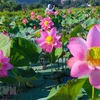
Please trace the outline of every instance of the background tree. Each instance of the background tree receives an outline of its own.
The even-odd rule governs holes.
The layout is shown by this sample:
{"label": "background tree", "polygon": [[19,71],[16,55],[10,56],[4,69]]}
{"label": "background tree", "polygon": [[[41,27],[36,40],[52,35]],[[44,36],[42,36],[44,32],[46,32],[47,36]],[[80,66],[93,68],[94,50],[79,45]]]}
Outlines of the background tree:
{"label": "background tree", "polygon": [[95,5],[95,1],[93,0],[89,0],[89,4],[90,2],[91,6],[94,6]]}

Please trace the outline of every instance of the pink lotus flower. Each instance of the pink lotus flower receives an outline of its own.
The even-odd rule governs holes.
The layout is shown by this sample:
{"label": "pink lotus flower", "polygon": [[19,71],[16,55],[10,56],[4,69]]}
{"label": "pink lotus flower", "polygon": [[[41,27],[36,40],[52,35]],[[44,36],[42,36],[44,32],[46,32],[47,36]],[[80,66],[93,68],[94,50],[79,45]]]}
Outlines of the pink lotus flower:
{"label": "pink lotus flower", "polygon": [[40,46],[43,50],[43,51],[51,53],[54,47],[55,48],[60,48],[62,46],[59,40],[61,36],[60,35],[56,35],[56,28],[53,28],[49,31],[51,32],[46,31],[42,31],[41,33],[41,37],[35,41],[39,44],[40,44]]}
{"label": "pink lotus flower", "polygon": [[89,14],[86,14],[85,17],[88,18],[89,16]]}
{"label": "pink lotus flower", "polygon": [[69,9],[68,12],[68,14],[71,14],[72,12],[73,11]]}
{"label": "pink lotus flower", "polygon": [[32,20],[36,19],[35,18],[35,15],[33,15],[29,18]]}
{"label": "pink lotus flower", "polygon": [[34,31],[37,27],[35,26],[33,26]]}
{"label": "pink lotus flower", "polygon": [[47,14],[50,15],[54,15],[54,12],[52,11],[48,11]]}
{"label": "pink lotus flower", "polygon": [[24,10],[24,13],[26,13],[26,10]]}
{"label": "pink lotus flower", "polygon": [[14,67],[10,64],[9,65],[10,58],[6,57],[5,58],[1,49],[0,51],[0,75],[1,77],[5,77],[9,74],[8,73],[7,71],[12,68]]}
{"label": "pink lotus flower", "polygon": [[33,16],[35,15],[35,12],[32,12],[30,13],[32,17]]}
{"label": "pink lotus flower", "polygon": [[55,15],[59,15],[57,14],[60,12],[56,11],[54,13]]}
{"label": "pink lotus flower", "polygon": [[4,31],[1,33],[9,37],[8,33],[5,31]]}
{"label": "pink lotus flower", "polygon": [[50,30],[51,28],[54,24],[51,20],[49,16],[48,18],[45,18],[41,20],[40,24],[42,29],[46,30]]}
{"label": "pink lotus flower", "polygon": [[41,15],[37,15],[37,19],[40,20],[42,20],[42,16]]}
{"label": "pink lotus flower", "polygon": [[69,59],[67,63],[71,70],[71,76],[74,77],[80,77],[84,75],[88,75],[89,77],[90,84],[95,87],[95,88],[100,89],[100,24],[96,24],[98,25],[94,25],[90,30],[87,37],[87,40],[85,40],[79,37],[71,38],[67,47],[68,47],[70,51],[73,56],[73,57]]}
{"label": "pink lotus flower", "polygon": [[28,21],[25,17],[22,21],[24,25],[25,24],[29,22]]}
{"label": "pink lotus flower", "polygon": [[64,18],[66,18],[66,15],[61,16]]}
{"label": "pink lotus flower", "polygon": [[95,8],[92,8],[92,13],[94,13],[95,12]]}

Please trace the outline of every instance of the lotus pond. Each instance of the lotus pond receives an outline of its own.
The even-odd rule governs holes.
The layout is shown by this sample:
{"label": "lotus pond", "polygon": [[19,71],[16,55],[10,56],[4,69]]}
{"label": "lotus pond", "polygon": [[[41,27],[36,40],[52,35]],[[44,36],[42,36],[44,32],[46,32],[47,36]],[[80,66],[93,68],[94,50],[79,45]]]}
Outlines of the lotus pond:
{"label": "lotus pond", "polygon": [[49,12],[46,16],[43,9],[36,9],[32,11],[7,12],[0,12],[0,100],[100,100],[100,42],[100,7],[91,8],[83,8],[59,9],[53,14]]}

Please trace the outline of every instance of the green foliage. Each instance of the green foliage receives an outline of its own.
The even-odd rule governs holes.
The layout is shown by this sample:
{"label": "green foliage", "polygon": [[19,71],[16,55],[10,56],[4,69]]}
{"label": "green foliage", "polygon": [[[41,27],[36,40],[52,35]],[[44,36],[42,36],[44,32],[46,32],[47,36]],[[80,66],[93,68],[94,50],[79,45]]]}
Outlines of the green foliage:
{"label": "green foliage", "polygon": [[9,11],[17,11],[22,9],[20,4],[17,3],[17,0],[2,0],[0,4],[0,11],[6,10]]}
{"label": "green foliage", "polygon": [[40,36],[40,32],[41,30],[40,29],[34,32],[34,36],[32,37],[37,38]]}
{"label": "green foliage", "polygon": [[29,66],[30,59],[29,61],[29,59],[25,53],[26,52],[24,52],[21,50],[17,48],[11,48],[11,53],[10,58],[11,58],[10,62],[15,66]]}
{"label": "green foliage", "polygon": [[35,71],[31,68],[22,69],[18,68],[14,71],[16,72],[17,69],[16,77],[15,75],[14,77],[17,81],[22,83],[27,82],[28,82],[32,81],[36,79],[36,75]]}
{"label": "green foliage", "polygon": [[78,25],[77,25],[69,35],[71,36],[69,37],[76,37],[78,32],[79,33],[80,33],[84,31],[82,26],[80,24]]}
{"label": "green foliage", "polygon": [[10,84],[21,83],[32,82],[30,81],[36,80],[36,79],[39,75],[39,73],[35,73],[35,71],[31,68],[27,67],[25,68],[13,68],[13,69],[9,71],[9,76],[8,76],[4,78],[0,78],[0,81],[4,83]]}
{"label": "green foliage", "polygon": [[87,80],[85,79],[77,79],[79,80],[74,80],[68,81],[66,85],[60,88],[56,94],[52,97],[47,100],[66,100],[67,97],[67,100],[74,100],[77,96],[79,94],[80,90],[85,82]]}
{"label": "green foliage", "polygon": [[92,6],[95,5],[95,1],[93,0],[89,0],[89,2]]}
{"label": "green foliage", "polygon": [[[21,37],[22,38],[29,39],[33,36],[34,32],[33,28],[29,27],[23,28],[21,31],[21,26],[20,28],[21,32],[20,30],[16,35],[16,37]],[[30,37],[27,36],[27,32],[30,36]]]}
{"label": "green foliage", "polygon": [[0,35],[0,50],[2,50],[5,56],[10,56],[10,49],[11,41],[9,37],[5,35],[1,34]]}
{"label": "green foliage", "polygon": [[34,44],[28,40],[27,40],[23,38],[15,38],[11,40],[13,41],[12,42],[11,49],[12,47],[11,52],[11,56],[10,54],[11,59],[11,63],[16,66],[22,65],[20,66],[24,66],[26,65],[24,64],[29,65],[30,62],[35,63],[38,61],[39,57],[39,51],[35,44]]}
{"label": "green foliage", "polygon": [[[94,3],[94,0],[77,0],[73,1],[69,0],[63,1],[62,5],[60,0],[59,1],[57,0],[52,1],[54,0],[43,0],[35,1],[31,1],[31,3],[27,2],[28,1],[21,1],[21,3],[20,5],[17,1],[19,0],[6,0],[8,1],[4,0],[1,0],[0,5],[0,11],[6,11],[4,10],[9,11],[14,11],[25,10],[29,9],[27,10],[32,10],[38,8],[46,8],[47,6],[47,4],[52,3],[56,5],[56,7],[61,8],[77,7],[81,7],[79,6],[86,7],[88,2],[90,4],[93,6],[97,6],[95,5],[99,6],[100,4],[98,1],[99,0],[96,0]],[[25,2],[29,3],[27,4],[25,4]]]}
{"label": "green foliage", "polygon": [[14,77],[10,76],[6,76],[8,77],[2,78],[0,76],[0,81],[7,84],[15,84],[17,81]]}
{"label": "green foliage", "polygon": [[[61,35],[61,39],[60,39],[64,48],[58,48],[53,50],[52,53],[48,54],[49,53],[45,53],[45,55],[41,56],[43,53],[40,47],[34,42],[31,41],[34,41],[40,37],[40,33],[41,31],[39,23],[41,21],[36,18],[33,20],[30,19],[30,12],[32,11],[27,11],[25,14],[23,11],[13,12],[9,13],[8,11],[0,12],[0,31],[4,31],[3,30],[7,31],[10,36],[10,38],[4,35],[0,34],[0,50],[3,50],[5,55],[6,56],[10,56],[10,63],[14,65],[14,67],[13,69],[9,71],[9,76],[5,78],[0,78],[1,82],[9,84],[14,84],[18,82],[21,83],[26,83],[27,86],[32,87],[32,84],[29,82],[36,80],[39,74],[38,74],[30,67],[32,63],[37,63],[38,60],[39,62],[39,57],[43,58],[44,59],[49,58],[49,62],[51,63],[55,63],[60,58],[63,56],[65,59],[63,59],[63,63],[66,58],[67,61],[71,56],[71,54],[67,49],[67,53],[66,50],[66,45],[71,37],[75,37],[78,36],[86,38],[88,32],[93,25],[96,24],[100,23],[99,12],[99,7],[94,9],[96,9],[95,13],[94,11],[93,13],[91,8],[82,8],[72,9],[72,13],[70,14],[68,14],[67,10],[58,10],[59,12],[60,13],[56,16],[52,15],[50,16],[52,21],[54,22],[54,26],[58,27],[57,28],[57,35],[58,33]],[[76,97],[76,100],[79,93],[83,85],[83,88],[86,92],[89,98],[91,98],[91,86],[87,79],[76,79],[74,80],[68,81],[67,84],[61,87],[53,88],[47,98],[43,98],[46,100],[74,100]],[[34,9],[35,15],[36,16],[39,14],[43,16],[41,17],[48,17],[44,15],[44,9]],[[100,92],[99,94],[99,90],[95,89],[95,98],[99,98]],[[23,25],[22,20],[24,18],[28,19],[28,23]],[[36,29],[33,29],[34,25],[36,26]],[[87,16],[86,18],[86,14],[89,14],[88,18]],[[66,15],[66,17],[63,17],[63,15]],[[30,33],[28,34],[26,36],[26,33]],[[82,1],[78,1],[79,3]],[[71,2],[68,3],[71,4]],[[68,73],[67,73],[68,75],[70,74]]]}
{"label": "green foliage", "polygon": [[61,56],[62,52],[62,48],[56,48],[56,49],[52,51],[49,55],[49,60],[51,63],[55,63],[56,60]]}
{"label": "green foliage", "polygon": [[94,25],[95,24],[100,24],[100,20],[96,18],[90,18],[92,17],[88,18],[85,22],[84,20],[83,27],[88,27],[88,28]]}
{"label": "green foliage", "polygon": [[[85,90],[89,98],[91,98],[92,88],[91,83],[90,85],[88,78],[85,82],[85,85],[84,83],[83,87]],[[96,89],[94,89],[95,94],[94,92],[94,98],[100,98],[100,90]]]}
{"label": "green foliage", "polygon": [[61,41],[63,45],[67,43],[68,41],[69,35],[65,33],[67,32],[65,30],[63,33],[62,31]]}
{"label": "green foliage", "polygon": [[59,16],[52,16],[51,18],[54,23],[54,25],[55,27],[59,27],[61,24],[62,20],[62,16],[58,15]]}
{"label": "green foliage", "polygon": [[41,100],[67,100],[65,99],[70,100],[75,100],[75,99],[78,95],[82,87],[86,80],[87,79],[75,79],[68,81],[65,86],[54,88],[52,88],[47,98],[38,99]]}

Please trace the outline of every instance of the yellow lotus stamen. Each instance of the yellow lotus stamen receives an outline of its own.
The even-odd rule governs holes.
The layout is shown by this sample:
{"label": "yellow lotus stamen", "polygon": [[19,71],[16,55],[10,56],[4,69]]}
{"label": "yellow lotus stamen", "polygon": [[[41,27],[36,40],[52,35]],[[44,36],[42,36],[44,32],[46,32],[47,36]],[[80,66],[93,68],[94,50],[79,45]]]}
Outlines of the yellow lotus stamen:
{"label": "yellow lotus stamen", "polygon": [[2,67],[2,63],[0,61],[0,70]]}
{"label": "yellow lotus stamen", "polygon": [[100,66],[100,47],[92,47],[91,50],[90,48],[86,54],[86,60],[89,65],[93,66],[97,67],[95,66]]}
{"label": "yellow lotus stamen", "polygon": [[52,44],[54,40],[52,36],[47,36],[46,39],[46,43],[48,44]]}
{"label": "yellow lotus stamen", "polygon": [[44,24],[46,26],[48,26],[49,22],[47,21],[45,21]]}

